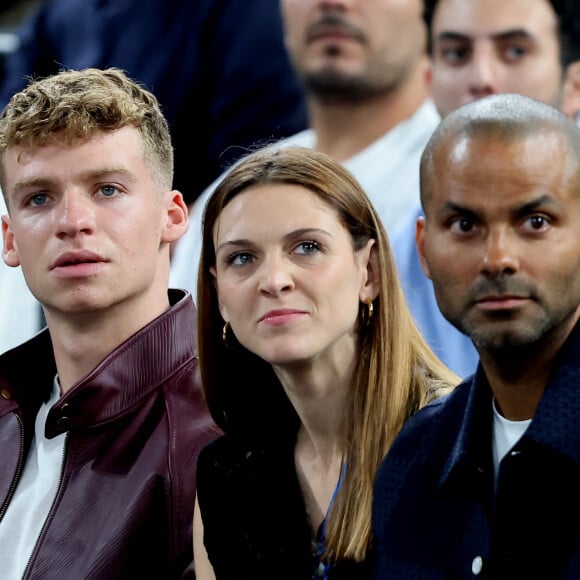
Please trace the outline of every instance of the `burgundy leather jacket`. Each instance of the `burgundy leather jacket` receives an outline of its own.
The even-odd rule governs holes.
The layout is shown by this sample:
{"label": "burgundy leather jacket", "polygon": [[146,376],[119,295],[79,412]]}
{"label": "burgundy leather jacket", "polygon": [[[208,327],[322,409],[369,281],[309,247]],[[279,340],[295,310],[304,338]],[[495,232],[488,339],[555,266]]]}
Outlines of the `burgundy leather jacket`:
{"label": "burgundy leather jacket", "polygon": [[[87,376],[71,388],[51,409],[46,424],[47,438],[66,431],[65,456],[57,495],[28,564],[24,578],[38,580],[89,580],[194,578],[192,559],[192,522],[196,485],[196,461],[201,448],[217,434],[204,405],[198,380],[197,359],[196,315],[191,297],[180,291],[170,291],[171,308],[127,340],[109,355]],[[34,418],[41,402],[49,397],[56,371],[49,334],[46,330],[26,343],[0,356],[0,524],[20,477],[34,428]]]}

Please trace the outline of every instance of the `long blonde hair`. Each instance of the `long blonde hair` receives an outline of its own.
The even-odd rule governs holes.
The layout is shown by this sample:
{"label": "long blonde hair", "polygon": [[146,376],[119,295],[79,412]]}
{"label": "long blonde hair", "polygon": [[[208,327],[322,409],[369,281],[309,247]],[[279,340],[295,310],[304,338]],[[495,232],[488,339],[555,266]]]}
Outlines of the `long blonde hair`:
{"label": "long blonde hair", "polygon": [[272,183],[290,183],[305,187],[337,210],[340,220],[350,233],[354,249],[362,248],[370,238],[375,240],[380,272],[380,293],[373,303],[374,313],[368,325],[359,323],[360,352],[352,383],[353,387],[342,418],[341,441],[346,468],[343,482],[331,509],[327,525],[327,557],[338,560],[345,558],[363,561],[371,543],[371,511],[373,480],[379,465],[405,420],[423,405],[451,389],[459,380],[432,352],[419,333],[406,304],[387,237],[378,215],[358,182],[342,165],[325,154],[294,146],[271,146],[252,153],[232,168],[219,185],[207,204],[204,216],[202,253],[198,279],[198,326],[200,341],[200,366],[204,393],[214,420],[227,433],[236,433],[242,437],[295,437],[298,419],[270,365],[242,347],[226,348],[222,339],[223,321],[219,313],[216,291],[211,279],[210,268],[215,265],[214,226],[223,208],[236,196],[251,186]]}

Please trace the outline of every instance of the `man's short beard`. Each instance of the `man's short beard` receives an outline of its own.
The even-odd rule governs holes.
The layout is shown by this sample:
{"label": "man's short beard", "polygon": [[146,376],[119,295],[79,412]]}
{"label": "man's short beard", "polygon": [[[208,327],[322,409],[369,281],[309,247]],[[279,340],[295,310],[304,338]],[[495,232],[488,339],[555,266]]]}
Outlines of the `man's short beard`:
{"label": "man's short beard", "polygon": [[325,71],[304,75],[303,82],[307,93],[311,94],[319,101],[326,104],[356,104],[371,100],[380,95],[388,94],[394,90],[396,86],[386,86],[375,83],[369,83],[368,80],[358,76],[351,76],[339,73],[335,71]]}
{"label": "man's short beard", "polygon": [[479,350],[484,350],[493,355],[499,356],[505,352],[509,352],[513,349],[519,350],[531,347],[531,348],[543,338],[546,329],[542,328],[531,328],[528,332],[522,333],[514,333],[508,331],[491,336],[487,333],[481,332],[476,328],[473,328],[468,325],[463,325],[459,330],[470,337],[475,347]]}
{"label": "man's short beard", "polygon": [[518,360],[523,356],[532,356],[539,350],[543,349],[557,330],[573,313],[562,313],[530,321],[525,324],[520,320],[520,324],[516,323],[516,328],[511,331],[507,329],[503,332],[493,333],[478,330],[477,326],[465,321],[449,321],[460,331],[469,336],[478,351],[485,351],[499,362],[504,361],[508,362],[511,356],[514,360]]}

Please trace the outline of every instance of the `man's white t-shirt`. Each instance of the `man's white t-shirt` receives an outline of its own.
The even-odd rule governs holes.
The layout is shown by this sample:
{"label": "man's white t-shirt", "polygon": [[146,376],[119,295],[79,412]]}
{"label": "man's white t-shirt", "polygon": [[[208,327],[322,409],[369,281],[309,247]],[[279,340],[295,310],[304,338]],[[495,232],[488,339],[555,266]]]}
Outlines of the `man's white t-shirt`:
{"label": "man's white t-shirt", "polygon": [[12,499],[0,524],[0,579],[5,580],[21,580],[45,521],[52,505],[58,489],[64,456],[66,432],[51,439],[45,437],[46,420],[51,407],[60,399],[60,387],[57,379],[55,379],[51,396],[40,408],[35,421],[35,433],[26,458],[21,476]]}

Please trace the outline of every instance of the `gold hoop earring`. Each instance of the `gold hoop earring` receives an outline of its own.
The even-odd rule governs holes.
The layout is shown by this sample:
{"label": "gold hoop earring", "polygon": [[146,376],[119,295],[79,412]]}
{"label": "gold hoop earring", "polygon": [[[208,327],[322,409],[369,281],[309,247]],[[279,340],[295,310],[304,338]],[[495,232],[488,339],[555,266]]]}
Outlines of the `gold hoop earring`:
{"label": "gold hoop earring", "polygon": [[222,339],[224,346],[228,347],[229,345],[228,346],[227,334],[230,323],[227,321],[226,321],[223,327],[222,332]]}
{"label": "gold hoop earring", "polygon": [[361,319],[364,326],[367,327],[369,326],[374,313],[374,307],[373,302],[371,298],[367,298],[364,302],[367,308],[365,310],[364,306],[361,310]]}

